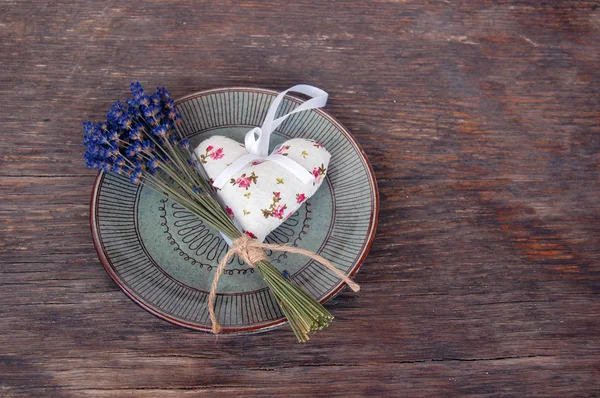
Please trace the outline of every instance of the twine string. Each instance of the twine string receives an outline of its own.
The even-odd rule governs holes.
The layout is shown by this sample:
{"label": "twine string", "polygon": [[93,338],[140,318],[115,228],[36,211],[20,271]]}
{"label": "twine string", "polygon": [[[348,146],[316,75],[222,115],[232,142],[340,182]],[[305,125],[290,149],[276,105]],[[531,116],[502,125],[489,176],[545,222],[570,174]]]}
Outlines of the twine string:
{"label": "twine string", "polygon": [[311,258],[324,266],[342,280],[355,292],[360,291],[360,286],[333,265],[333,264],[323,257],[311,251],[291,246],[270,244],[262,243],[244,234],[242,236],[234,240],[232,246],[220,262],[215,273],[211,287],[208,304],[209,313],[212,325],[212,329],[213,333],[220,333],[221,327],[216,318],[215,309],[216,292],[219,280],[229,260],[237,253],[249,266],[253,268],[256,262],[269,260],[263,249],[299,254]]}

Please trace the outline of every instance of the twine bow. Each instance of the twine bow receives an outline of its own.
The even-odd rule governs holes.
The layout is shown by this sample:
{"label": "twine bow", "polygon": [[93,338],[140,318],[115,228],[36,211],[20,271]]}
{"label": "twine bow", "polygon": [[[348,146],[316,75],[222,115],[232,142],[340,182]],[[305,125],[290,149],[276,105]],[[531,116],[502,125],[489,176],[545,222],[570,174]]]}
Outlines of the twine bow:
{"label": "twine bow", "polygon": [[211,287],[208,304],[210,318],[212,323],[212,330],[215,334],[221,332],[221,327],[217,320],[215,312],[215,305],[217,285],[226,265],[231,258],[237,253],[249,266],[253,268],[256,262],[269,260],[263,249],[300,254],[310,258],[321,264],[341,279],[355,292],[360,291],[360,286],[339,270],[325,258],[311,251],[295,247],[262,243],[244,234],[240,237],[233,240],[232,246],[220,262],[216,271]]}

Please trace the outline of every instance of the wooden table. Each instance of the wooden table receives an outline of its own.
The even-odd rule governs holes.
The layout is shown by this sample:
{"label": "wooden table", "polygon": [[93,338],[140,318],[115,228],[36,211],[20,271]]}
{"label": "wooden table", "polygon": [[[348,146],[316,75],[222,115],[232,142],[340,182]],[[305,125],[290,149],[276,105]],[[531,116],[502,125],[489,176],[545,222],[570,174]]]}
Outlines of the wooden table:
{"label": "wooden table", "polygon": [[[521,395],[586,396],[600,394],[600,171],[600,7],[597,2],[324,1],[179,2],[59,1],[4,1],[0,3],[0,266],[0,396],[76,397],[229,395],[236,396],[294,395],[301,396],[404,396]],[[83,168],[81,120],[100,120],[113,100],[126,97],[132,79],[149,86],[165,85],[176,97],[204,89],[227,86],[255,86],[282,90],[302,81],[321,87],[331,93],[327,109],[353,132],[373,163],[381,194],[379,230],[371,251],[357,278],[363,289],[359,294],[345,292],[327,305],[337,320],[305,345],[295,343],[293,334],[286,328],[247,337],[218,337],[175,327],[140,309],[119,290],[98,261],[89,231],[88,205],[95,172]]]}

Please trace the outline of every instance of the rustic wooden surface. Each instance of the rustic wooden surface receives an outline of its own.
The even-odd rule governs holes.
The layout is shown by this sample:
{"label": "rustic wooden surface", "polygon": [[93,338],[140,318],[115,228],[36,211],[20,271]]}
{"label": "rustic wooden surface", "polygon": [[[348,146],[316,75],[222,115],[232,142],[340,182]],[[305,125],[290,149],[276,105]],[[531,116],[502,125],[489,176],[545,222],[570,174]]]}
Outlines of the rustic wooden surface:
{"label": "rustic wooden surface", "polygon": [[[597,2],[423,1],[189,1],[0,1],[0,396],[72,397],[77,396],[261,396],[272,394],[307,396],[402,396],[517,395],[589,396],[600,394],[600,176],[600,7]],[[315,84],[331,93],[327,109],[354,133],[373,163],[381,194],[380,230],[357,280],[364,287],[358,295],[346,291],[328,305],[337,320],[305,345],[297,344],[287,328],[248,337],[213,337],[169,325],[139,308],[118,289],[99,263],[89,231],[88,204],[95,173],[82,167],[81,120],[100,120],[113,100],[125,97],[131,79],[150,87],[164,84],[177,97],[208,88],[236,85],[283,89],[300,82]]]}

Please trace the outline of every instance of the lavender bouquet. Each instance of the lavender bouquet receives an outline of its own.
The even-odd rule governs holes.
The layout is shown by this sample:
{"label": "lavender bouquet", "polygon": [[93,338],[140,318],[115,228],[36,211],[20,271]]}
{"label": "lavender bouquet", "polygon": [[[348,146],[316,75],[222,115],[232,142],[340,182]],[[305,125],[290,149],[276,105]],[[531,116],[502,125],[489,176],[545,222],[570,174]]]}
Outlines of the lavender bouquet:
{"label": "lavender bouquet", "polygon": [[213,332],[218,333],[221,329],[216,318],[213,307],[219,276],[229,259],[236,254],[258,270],[273,293],[298,340],[303,343],[308,340],[310,334],[327,326],[333,317],[321,304],[280,273],[268,260],[263,250],[270,246],[253,240],[238,229],[216,196],[214,190],[188,140],[179,128],[182,119],[171,96],[165,88],[160,88],[152,95],[146,94],[139,82],[131,84],[132,98],[114,103],[108,112],[106,122],[95,123],[83,122],[84,144],[87,150],[84,156],[87,167],[128,177],[131,184],[142,184],[176,201],[207,222],[236,244],[220,263],[214,280],[208,305],[213,325]]}

